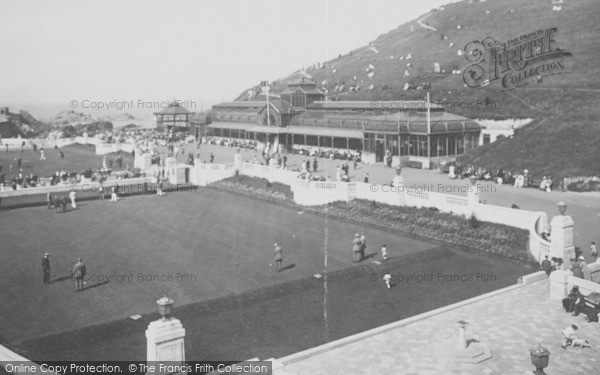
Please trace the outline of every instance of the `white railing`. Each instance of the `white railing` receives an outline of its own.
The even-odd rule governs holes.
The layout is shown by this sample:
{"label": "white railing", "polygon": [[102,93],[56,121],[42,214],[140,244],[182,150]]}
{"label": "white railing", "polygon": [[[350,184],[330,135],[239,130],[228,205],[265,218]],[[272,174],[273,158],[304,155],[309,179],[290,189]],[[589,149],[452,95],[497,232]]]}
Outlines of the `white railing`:
{"label": "white railing", "polygon": [[[97,191],[98,186],[100,186],[99,182],[87,181],[75,184],[65,184],[41,186],[21,189],[19,190],[6,190],[0,191],[0,198],[27,196],[36,195],[45,195],[48,193],[66,193],[71,191],[82,192]],[[123,186],[128,185],[132,185],[148,183],[152,180],[148,177],[138,177],[140,178],[118,179],[111,179],[103,182],[102,186],[107,187],[111,187],[115,185]]]}

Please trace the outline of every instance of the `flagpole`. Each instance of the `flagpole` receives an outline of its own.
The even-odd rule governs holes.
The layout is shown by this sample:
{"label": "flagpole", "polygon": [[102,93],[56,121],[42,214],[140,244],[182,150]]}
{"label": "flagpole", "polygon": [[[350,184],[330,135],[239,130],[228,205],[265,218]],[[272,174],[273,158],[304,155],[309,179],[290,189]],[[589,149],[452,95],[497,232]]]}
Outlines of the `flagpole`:
{"label": "flagpole", "polygon": [[430,101],[429,92],[427,92],[427,130],[428,134],[431,134],[430,114]]}
{"label": "flagpole", "polygon": [[266,85],[266,93],[267,111],[267,125],[270,126],[270,116],[269,99],[269,86],[268,81],[265,81]]}

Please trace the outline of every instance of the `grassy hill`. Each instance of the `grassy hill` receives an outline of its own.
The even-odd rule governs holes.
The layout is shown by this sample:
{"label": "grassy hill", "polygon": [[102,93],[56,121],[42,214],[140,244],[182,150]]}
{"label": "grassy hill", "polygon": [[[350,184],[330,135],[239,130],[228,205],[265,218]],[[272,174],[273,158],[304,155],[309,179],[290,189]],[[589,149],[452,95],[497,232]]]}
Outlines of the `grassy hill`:
{"label": "grassy hill", "polygon": [[[432,102],[472,103],[487,100],[495,104],[484,107],[460,108],[455,105],[447,111],[469,117],[482,119],[535,118],[534,122],[526,127],[514,137],[473,151],[463,157],[464,161],[491,167],[501,166],[506,169],[529,168],[556,175],[577,173],[588,174],[600,174],[600,166],[586,160],[597,153],[600,129],[597,125],[600,118],[600,67],[597,63],[600,53],[597,47],[597,37],[600,33],[600,0],[565,0],[560,11],[554,11],[550,0],[489,0],[484,2],[466,1],[440,7],[379,37],[368,46],[363,46],[322,64],[323,68],[312,66],[304,70],[323,88],[327,90],[331,100],[361,100],[422,99],[426,95],[424,90],[402,90],[405,84],[429,82]],[[537,30],[558,27],[555,39],[558,46],[573,54],[565,60],[568,73],[545,77],[542,82],[503,92],[498,84],[475,88],[465,87],[462,74],[451,74],[452,70],[463,70],[470,64],[461,53],[469,42],[490,37],[503,42]],[[273,94],[285,89],[286,81],[282,79],[270,88]],[[434,65],[437,61],[446,73],[434,73]],[[335,92],[335,86],[344,83],[344,92]],[[359,84],[359,92],[349,92],[350,86]],[[368,77],[367,67],[374,65],[372,78]],[[367,89],[373,83],[374,90]]]}

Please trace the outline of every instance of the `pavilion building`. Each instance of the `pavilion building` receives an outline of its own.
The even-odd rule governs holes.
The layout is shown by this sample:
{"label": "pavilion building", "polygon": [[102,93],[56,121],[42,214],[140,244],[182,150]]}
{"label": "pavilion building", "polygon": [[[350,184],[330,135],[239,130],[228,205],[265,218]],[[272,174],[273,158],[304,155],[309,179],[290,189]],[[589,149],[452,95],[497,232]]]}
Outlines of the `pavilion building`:
{"label": "pavilion building", "polygon": [[210,113],[213,123],[207,126],[207,135],[212,136],[253,140],[274,145],[284,145],[287,150],[313,147],[361,151],[363,163],[383,162],[386,154],[391,155],[393,164],[411,164],[425,168],[434,168],[441,161],[454,159],[479,144],[481,126],[472,120],[446,112],[444,107],[424,101],[391,101],[381,102],[359,101],[324,101],[324,95],[315,84],[304,79],[290,84],[287,90],[283,91],[280,98],[267,101],[239,101],[217,104]]}
{"label": "pavilion building", "polygon": [[187,109],[180,105],[178,101],[173,101],[165,108],[162,111],[153,113],[156,117],[156,128],[159,130],[178,131],[189,130],[191,114]]}

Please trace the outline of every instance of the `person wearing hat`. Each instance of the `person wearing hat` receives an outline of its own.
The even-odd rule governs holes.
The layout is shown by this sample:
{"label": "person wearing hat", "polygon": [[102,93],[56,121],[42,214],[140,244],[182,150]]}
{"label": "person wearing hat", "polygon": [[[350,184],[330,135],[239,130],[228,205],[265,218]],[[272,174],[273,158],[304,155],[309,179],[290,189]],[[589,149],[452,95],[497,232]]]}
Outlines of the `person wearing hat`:
{"label": "person wearing hat", "polygon": [[562,299],[562,303],[563,307],[567,313],[572,313],[574,310],[576,302],[583,296],[579,290],[579,287],[575,285],[571,290],[566,298]]}
{"label": "person wearing hat", "polygon": [[84,278],[86,274],[86,266],[83,262],[81,257],[79,257],[77,262],[74,266],[72,273],[72,277],[75,281],[75,291],[79,291],[83,289],[84,282]]}
{"label": "person wearing hat", "polygon": [[358,233],[356,233],[353,242],[353,261],[354,263],[358,263],[361,259],[360,255],[362,242]]}
{"label": "person wearing hat", "polygon": [[282,253],[282,248],[276,243],[275,242],[274,247],[275,259],[277,268],[277,272],[280,272],[283,258]]}
{"label": "person wearing hat", "polygon": [[583,278],[587,280],[591,280],[591,273],[588,267],[584,257],[580,255],[578,258],[578,262],[580,266],[583,273]]}
{"label": "person wearing hat", "polygon": [[43,278],[43,282],[46,286],[50,284],[50,263],[49,258],[50,254],[46,252],[43,257],[41,262],[42,264]]}
{"label": "person wearing hat", "polygon": [[366,259],[365,258],[367,247],[367,239],[365,234],[364,231],[361,234],[360,239],[361,243],[360,250],[360,260]]}
{"label": "person wearing hat", "polygon": [[532,181],[531,182],[531,177],[527,169],[526,168],[523,172],[523,185],[521,185],[525,188],[529,187]]}
{"label": "person wearing hat", "polygon": [[584,276],[583,269],[581,263],[581,259],[571,259],[571,264],[570,271],[573,272],[573,276],[584,279]]}

